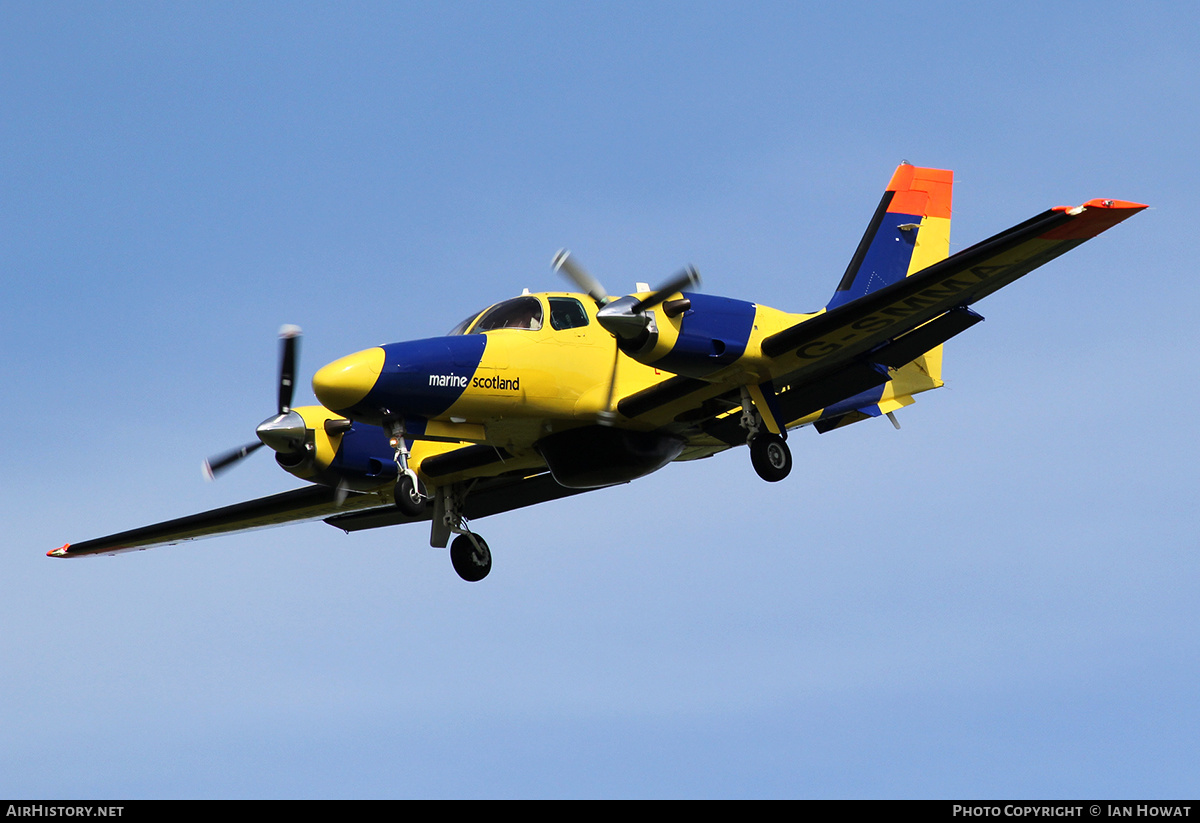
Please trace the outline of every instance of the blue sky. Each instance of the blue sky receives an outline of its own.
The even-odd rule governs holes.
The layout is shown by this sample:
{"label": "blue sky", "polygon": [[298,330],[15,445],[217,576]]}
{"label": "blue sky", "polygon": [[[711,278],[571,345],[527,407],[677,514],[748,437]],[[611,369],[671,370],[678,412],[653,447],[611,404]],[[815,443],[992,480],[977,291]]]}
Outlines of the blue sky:
{"label": "blue sky", "polygon": [[[1179,4],[773,4],[3,4],[0,15],[0,333],[7,418],[0,621],[0,797],[768,796],[807,797],[1195,797],[1200,739],[1195,404],[1195,238],[1197,14]],[[953,248],[962,248],[1052,206],[1114,196],[1154,207],[976,306],[988,320],[946,348],[946,387],[900,413],[901,432],[882,421],[792,437],[796,468],[783,484],[761,483],[742,449],[616,488],[478,522],[496,557],[487,582],[462,584],[422,527],[345,535],[319,522],[112,558],[52,561],[49,548],[294,487],[264,453],[211,485],[200,480],[201,458],[245,441],[274,406],[278,326],[302,325],[300,403],[318,366],[368,345],[440,334],[472,310],[521,291],[561,287],[548,262],[565,245],[616,291],[696,264],[709,291],[800,312],[826,303],[895,165],[902,160],[956,170]]]}

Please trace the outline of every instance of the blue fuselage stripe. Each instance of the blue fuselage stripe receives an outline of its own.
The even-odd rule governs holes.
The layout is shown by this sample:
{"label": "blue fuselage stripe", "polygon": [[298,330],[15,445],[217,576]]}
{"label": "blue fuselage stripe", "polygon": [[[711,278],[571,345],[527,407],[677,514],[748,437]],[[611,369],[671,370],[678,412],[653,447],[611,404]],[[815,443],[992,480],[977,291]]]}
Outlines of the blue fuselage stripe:
{"label": "blue fuselage stripe", "polygon": [[384,345],[385,359],[380,378],[364,400],[365,405],[378,409],[386,408],[395,414],[407,417],[431,418],[442,414],[459,399],[469,384],[483,357],[487,342],[486,335],[467,335],[436,338]]}

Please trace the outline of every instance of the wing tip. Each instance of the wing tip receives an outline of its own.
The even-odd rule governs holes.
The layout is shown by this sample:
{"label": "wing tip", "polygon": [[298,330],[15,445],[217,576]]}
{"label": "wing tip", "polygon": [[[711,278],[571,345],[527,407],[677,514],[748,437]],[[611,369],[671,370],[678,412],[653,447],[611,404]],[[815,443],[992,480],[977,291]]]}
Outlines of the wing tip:
{"label": "wing tip", "polygon": [[1062,206],[1056,207],[1053,211],[1064,213],[1075,219],[1042,235],[1043,239],[1064,240],[1072,239],[1085,240],[1097,235],[1148,207],[1147,205],[1129,201],[1104,198],[1097,198],[1075,207]]}
{"label": "wing tip", "polygon": [[1084,204],[1084,208],[1097,208],[1116,209],[1138,211],[1148,208],[1148,204],[1142,204],[1131,201],[1127,201],[1111,199],[1093,199]]}
{"label": "wing tip", "polygon": [[1077,214],[1087,209],[1100,209],[1134,211],[1138,211],[1148,208],[1148,205],[1139,203],[1108,198],[1097,198],[1088,201],[1078,207],[1062,206],[1055,207],[1053,211],[1062,211],[1072,214]]}
{"label": "wing tip", "polygon": [[60,547],[47,552],[47,557],[70,557],[69,550],[71,544],[67,543]]}

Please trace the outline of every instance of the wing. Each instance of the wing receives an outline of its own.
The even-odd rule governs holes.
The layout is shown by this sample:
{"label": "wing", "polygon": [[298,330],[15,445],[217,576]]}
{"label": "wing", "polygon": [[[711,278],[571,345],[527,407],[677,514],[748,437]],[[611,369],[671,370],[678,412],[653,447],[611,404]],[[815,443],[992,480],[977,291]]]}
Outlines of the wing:
{"label": "wing", "polygon": [[388,505],[388,501],[379,494],[350,495],[339,506],[336,489],[315,485],[278,494],[74,544],[65,545],[48,553],[51,557],[74,557],[97,554],[109,554],[175,544],[200,538],[241,532],[298,522],[321,519],[344,511]]}
{"label": "wing", "polygon": [[[882,386],[897,377],[910,378],[901,369],[984,318],[967,307],[1144,209],[1145,205],[1111,200],[1093,200],[1079,207],[1050,210],[895,283],[763,339],[762,352],[775,360],[775,404],[782,419],[792,423],[823,409],[818,430],[835,427],[849,415],[863,408],[879,413],[876,405]],[[911,394],[899,393],[900,404],[911,401]],[[940,385],[939,379],[924,388]]]}
{"label": "wing", "polygon": [[[73,557],[141,550],[213,536],[236,533],[299,522],[322,520],[347,532],[431,520],[432,505],[420,516],[408,516],[393,505],[391,491],[351,495],[339,502],[336,489],[314,485],[274,495],[62,547],[48,552],[51,557]],[[478,479],[465,505],[465,516],[474,519],[576,494],[583,490],[560,487],[547,472],[543,470]],[[478,448],[470,446],[448,453],[461,463],[478,462]]]}
{"label": "wing", "polygon": [[[1054,208],[887,286],[831,308],[761,339],[761,353],[769,364],[770,378],[760,386],[772,414],[782,426],[795,426],[806,417],[823,410],[822,419],[830,421],[878,402],[878,388],[897,377],[897,372],[983,318],[967,307],[1140,211],[1145,205],[1115,200],[1093,200],[1081,206]],[[653,419],[696,420],[707,435],[730,446],[746,441],[733,410],[740,408],[737,391],[725,385],[679,375],[621,400],[617,408],[626,416]],[[896,399],[896,408],[912,401],[909,395]]]}
{"label": "wing", "polygon": [[795,357],[795,366],[788,371],[791,378],[822,369],[834,368],[873,348],[955,309],[965,308],[1142,210],[1145,205],[1111,200],[1094,200],[1076,208],[1054,208],[891,285],[763,339],[762,352],[772,358]]}

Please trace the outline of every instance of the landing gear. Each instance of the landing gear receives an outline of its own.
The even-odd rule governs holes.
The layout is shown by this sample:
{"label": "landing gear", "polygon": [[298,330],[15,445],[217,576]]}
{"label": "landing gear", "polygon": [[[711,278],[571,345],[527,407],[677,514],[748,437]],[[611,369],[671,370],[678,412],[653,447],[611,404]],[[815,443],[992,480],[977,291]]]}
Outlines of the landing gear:
{"label": "landing gear", "polygon": [[776,434],[767,429],[747,387],[743,387],[741,391],[742,413],[739,423],[747,433],[747,441],[750,451],[752,464],[757,474],[766,482],[778,482],[787,477],[792,467],[792,458],[790,450],[785,441],[786,433]]}
{"label": "landing gear", "polygon": [[455,570],[462,579],[469,582],[477,582],[487,576],[491,569],[492,561],[489,547],[482,537],[468,532],[455,538],[450,549],[451,560]]}
{"label": "landing gear", "polygon": [[[492,563],[490,549],[482,537],[470,531],[466,524],[463,508],[470,485],[454,484],[447,486],[439,486],[434,491],[434,508],[430,544],[436,548],[444,548],[450,542],[450,557],[455,570],[461,578],[469,582],[477,582],[489,574]],[[451,534],[457,535],[451,544],[449,539]]]}
{"label": "landing gear", "polygon": [[394,493],[395,504],[400,511],[411,517],[419,517],[424,513],[426,498],[421,489],[416,474],[408,465],[409,452],[405,439],[405,429],[402,420],[395,420],[388,423],[391,444],[395,450],[394,460],[396,462],[399,476]]}
{"label": "landing gear", "polygon": [[401,474],[394,491],[395,504],[400,511],[411,517],[418,517],[424,514],[426,499],[409,474]]}
{"label": "landing gear", "polygon": [[767,482],[778,482],[787,477],[792,467],[792,457],[789,448],[780,436],[767,432],[760,432],[752,437],[749,441],[752,465],[759,476]]}

